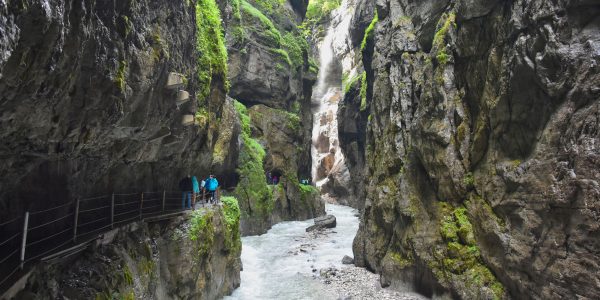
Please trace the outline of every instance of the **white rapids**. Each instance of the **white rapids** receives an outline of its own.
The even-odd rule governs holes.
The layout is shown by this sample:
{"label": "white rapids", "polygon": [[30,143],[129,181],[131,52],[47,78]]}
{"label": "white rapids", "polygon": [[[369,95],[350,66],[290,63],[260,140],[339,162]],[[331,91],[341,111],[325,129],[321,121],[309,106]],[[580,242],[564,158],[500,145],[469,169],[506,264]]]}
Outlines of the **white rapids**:
{"label": "white rapids", "polygon": [[[336,216],[337,226],[332,229],[327,229],[322,233],[306,233],[305,228],[313,224],[313,220],[285,222],[276,225],[264,235],[242,237],[242,256],[243,268],[240,287],[224,299],[297,300],[313,299],[324,300],[344,299],[425,300],[423,296],[407,291],[394,290],[381,288],[378,275],[352,265],[343,265],[341,262],[344,255],[352,256],[352,241],[358,229],[359,220],[356,216],[357,211],[349,207],[331,204],[326,204],[326,212]],[[321,277],[320,270],[330,270],[332,267],[336,275]]]}
{"label": "white rapids", "polygon": [[341,261],[344,255],[352,256],[352,241],[357,231],[359,222],[356,216],[357,210],[340,205],[326,204],[326,213],[335,215],[337,220],[337,227],[330,230],[328,234],[314,236],[305,232],[306,227],[314,224],[313,220],[285,222],[276,225],[265,234],[258,236],[242,237],[242,254],[243,270],[241,274],[241,285],[228,299],[338,299],[340,296],[328,290],[326,285],[319,280],[319,270],[323,268],[334,267],[339,269],[343,267]]}

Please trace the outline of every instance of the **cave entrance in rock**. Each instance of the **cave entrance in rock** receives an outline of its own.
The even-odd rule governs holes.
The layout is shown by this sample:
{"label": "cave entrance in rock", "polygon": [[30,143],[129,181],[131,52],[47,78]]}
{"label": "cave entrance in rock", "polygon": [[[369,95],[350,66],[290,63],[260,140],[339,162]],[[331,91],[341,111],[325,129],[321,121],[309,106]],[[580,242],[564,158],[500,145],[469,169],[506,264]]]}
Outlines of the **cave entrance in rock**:
{"label": "cave entrance in rock", "polygon": [[276,182],[281,182],[281,178],[283,174],[281,170],[277,169],[272,169],[269,171],[267,171],[267,175],[266,179],[268,184],[273,184]]}

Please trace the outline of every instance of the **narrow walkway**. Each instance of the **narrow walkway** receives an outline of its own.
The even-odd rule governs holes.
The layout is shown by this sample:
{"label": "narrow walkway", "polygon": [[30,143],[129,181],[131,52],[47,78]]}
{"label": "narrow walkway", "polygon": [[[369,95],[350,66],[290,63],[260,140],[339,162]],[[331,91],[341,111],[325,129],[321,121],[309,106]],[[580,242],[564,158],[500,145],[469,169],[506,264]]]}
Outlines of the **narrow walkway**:
{"label": "narrow walkway", "polygon": [[[187,213],[192,210],[182,208],[182,191],[160,191],[158,192],[123,193],[116,193],[76,200],[52,207],[34,211],[28,211],[22,216],[0,223],[0,234],[3,238],[0,242],[0,295],[4,295],[15,283],[25,277],[37,261],[47,261],[74,254],[86,248],[89,243],[95,241],[108,232],[135,222],[154,222],[173,218]],[[204,192],[195,205],[197,208],[204,207],[213,207],[205,202],[209,193]],[[219,191],[216,198],[219,199]]]}

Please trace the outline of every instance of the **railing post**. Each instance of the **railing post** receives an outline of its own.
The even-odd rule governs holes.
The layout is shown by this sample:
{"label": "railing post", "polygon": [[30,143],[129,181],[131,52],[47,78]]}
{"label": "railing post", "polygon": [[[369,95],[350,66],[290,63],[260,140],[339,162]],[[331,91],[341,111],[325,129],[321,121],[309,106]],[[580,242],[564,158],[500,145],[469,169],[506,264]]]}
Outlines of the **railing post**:
{"label": "railing post", "polygon": [[140,213],[139,211],[140,220],[142,219],[142,215],[143,203],[144,194],[142,191],[140,201]]}
{"label": "railing post", "polygon": [[112,193],[111,200],[111,229],[115,228],[114,227],[114,215],[115,201],[115,197],[114,193]]}
{"label": "railing post", "polygon": [[28,223],[29,218],[29,214],[28,210],[25,214],[24,221],[21,250],[20,257],[20,268],[23,269],[24,265],[25,256],[26,244],[27,237]]}
{"label": "railing post", "polygon": [[166,211],[165,210],[165,206],[166,194],[166,190],[163,190],[162,201],[162,212]]}
{"label": "railing post", "polygon": [[78,226],[78,217],[79,213],[80,201],[78,197],[76,200],[75,212],[74,215],[74,219],[73,238],[73,242],[76,243],[77,230]]}

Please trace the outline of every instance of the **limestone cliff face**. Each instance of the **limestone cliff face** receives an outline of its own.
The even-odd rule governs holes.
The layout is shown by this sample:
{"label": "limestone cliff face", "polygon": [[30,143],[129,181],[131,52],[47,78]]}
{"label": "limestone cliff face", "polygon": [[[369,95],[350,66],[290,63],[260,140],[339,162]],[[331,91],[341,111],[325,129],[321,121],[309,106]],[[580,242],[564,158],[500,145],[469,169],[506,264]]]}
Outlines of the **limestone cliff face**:
{"label": "limestone cliff face", "polygon": [[264,105],[255,105],[248,111],[253,125],[253,135],[267,150],[265,156],[265,170],[276,170],[280,175],[281,180],[278,185],[268,186],[272,194],[273,205],[269,223],[274,224],[282,221],[303,220],[317,217],[325,213],[324,203],[315,187],[299,184],[299,179],[296,175],[301,155],[303,148],[301,143],[303,131],[297,116],[281,110],[270,108]]}
{"label": "limestone cliff face", "polygon": [[[14,215],[28,209],[40,209],[61,204],[75,198],[115,191],[130,191],[176,189],[178,180],[187,173],[205,175],[211,170],[213,146],[219,138],[217,131],[225,102],[225,78],[215,74],[209,86],[202,86],[198,79],[198,56],[196,41],[197,27],[195,1],[51,1],[0,1],[0,29],[2,36],[0,63],[0,140],[0,166],[3,171],[0,177],[0,215]],[[176,107],[177,90],[166,87],[170,71],[182,74],[180,89],[190,92],[190,101]],[[216,173],[232,174],[237,156],[228,155],[220,161]],[[220,141],[226,150],[237,148],[235,130],[230,141]],[[201,109],[207,113],[194,121],[194,116]],[[200,96],[196,90],[207,89],[207,97]]]}
{"label": "limestone cliff face", "polygon": [[[349,1],[354,8],[348,30],[348,35],[345,47],[341,47],[338,56],[342,56],[343,82],[344,95],[337,111],[339,143],[348,171],[347,185],[352,192],[352,196],[348,197],[350,206],[360,209],[364,207],[366,192],[365,188],[368,182],[365,172],[366,134],[369,108],[366,104],[367,88],[366,74],[363,62],[363,55],[368,55],[369,47],[362,47],[365,33],[374,17],[375,7],[370,1]],[[365,42],[373,43],[371,39],[365,39]],[[370,65],[370,60],[365,60],[366,65]]]}
{"label": "limestone cliff face", "polygon": [[231,225],[220,207],[213,209],[203,209],[191,215],[170,220],[151,223],[136,223],[108,233],[97,244],[86,249],[83,253],[53,262],[41,264],[34,269],[28,279],[25,289],[14,298],[19,299],[217,299],[229,294],[240,285],[241,260],[240,262],[241,243],[239,232],[229,225],[239,226],[239,214]]}
{"label": "limestone cliff face", "polygon": [[[428,295],[435,293],[466,299],[517,298],[550,299],[599,298],[599,261],[600,159],[598,145],[600,141],[600,74],[598,64],[600,57],[600,3],[596,1],[424,1],[378,0],[361,2],[374,4],[379,18],[372,36],[367,38],[363,56],[366,73],[366,110],[370,116],[360,124],[366,132],[366,156],[364,172],[367,181],[365,209],[354,245],[356,263],[380,273],[383,286],[411,282],[417,290]],[[356,112],[357,101],[347,103]]]}
{"label": "limestone cliff face", "polygon": [[228,95],[249,107],[258,104],[263,104],[272,108],[281,109],[297,114],[300,118],[303,131],[298,140],[299,146],[306,150],[299,153],[298,176],[308,178],[311,169],[310,142],[312,123],[312,116],[310,108],[310,99],[312,92],[312,86],[316,78],[316,71],[309,61],[310,51],[307,42],[298,26],[302,22],[308,1],[275,1],[229,0],[224,10],[226,29],[230,90]]}
{"label": "limestone cliff face", "polygon": [[[228,95],[239,102],[237,106],[241,123],[242,133],[239,139],[239,155],[237,168],[238,180],[235,192],[242,210],[242,235],[262,234],[274,224],[283,220],[301,220],[315,217],[324,213],[324,206],[319,195],[312,189],[300,186],[299,181],[310,177],[311,162],[310,154],[312,119],[310,98],[316,72],[309,64],[310,50],[307,42],[298,26],[302,21],[308,1],[275,1],[231,0],[222,2],[221,7],[226,29],[230,89]],[[267,173],[283,178],[278,186],[267,186]]]}

